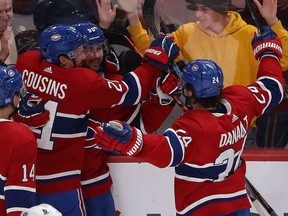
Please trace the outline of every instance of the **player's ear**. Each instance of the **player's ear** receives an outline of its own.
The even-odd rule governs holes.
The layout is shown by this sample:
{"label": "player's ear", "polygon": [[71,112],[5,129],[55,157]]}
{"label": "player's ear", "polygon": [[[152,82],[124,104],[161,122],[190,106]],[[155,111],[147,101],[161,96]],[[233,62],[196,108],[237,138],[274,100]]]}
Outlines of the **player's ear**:
{"label": "player's ear", "polygon": [[60,66],[62,66],[63,68],[67,68],[66,67],[69,63],[70,59],[69,59],[65,56],[61,55],[60,57],[59,55],[59,60]]}
{"label": "player's ear", "polygon": [[20,98],[19,94],[15,94],[13,98],[13,104],[15,107],[19,107],[18,106],[20,102]]}

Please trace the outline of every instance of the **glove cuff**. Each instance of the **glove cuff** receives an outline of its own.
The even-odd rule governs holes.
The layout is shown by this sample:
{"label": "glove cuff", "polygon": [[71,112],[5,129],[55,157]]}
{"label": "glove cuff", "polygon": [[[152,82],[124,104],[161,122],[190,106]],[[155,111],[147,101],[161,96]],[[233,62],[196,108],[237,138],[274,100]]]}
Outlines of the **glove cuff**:
{"label": "glove cuff", "polygon": [[134,143],[129,150],[126,151],[126,154],[130,156],[135,156],[140,153],[140,152],[142,149],[143,145],[143,141],[142,132],[138,129],[134,127],[132,127],[132,130],[134,130],[134,137],[132,141],[131,139],[131,143]]}
{"label": "glove cuff", "polygon": [[13,120],[16,122],[22,123],[28,126],[28,127],[35,128],[41,127],[45,126],[47,122],[48,122],[50,118],[49,117],[49,111],[46,110],[40,114],[35,114],[28,116],[24,116],[18,113],[14,115],[13,116]]}

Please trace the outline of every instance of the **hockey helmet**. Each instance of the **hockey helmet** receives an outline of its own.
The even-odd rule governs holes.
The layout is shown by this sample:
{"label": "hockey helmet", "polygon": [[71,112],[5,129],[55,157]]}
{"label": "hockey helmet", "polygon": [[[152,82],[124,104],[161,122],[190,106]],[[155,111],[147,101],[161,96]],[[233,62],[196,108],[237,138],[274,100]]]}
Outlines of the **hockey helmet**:
{"label": "hockey helmet", "polygon": [[56,209],[50,205],[48,204],[41,204],[30,208],[25,211],[24,210],[21,214],[21,216],[53,216],[62,216],[62,214]]}
{"label": "hockey helmet", "polygon": [[96,22],[97,21],[93,12],[93,10],[88,1],[78,0],[43,0],[37,4],[34,10],[33,17],[34,24],[37,30],[41,32],[42,31],[49,26],[55,24],[74,24],[82,22],[88,20],[92,22]]}
{"label": "hockey helmet", "polygon": [[183,70],[182,76],[183,86],[184,87],[186,87],[189,83],[192,87],[193,91],[193,97],[198,98],[206,98],[211,97],[218,96],[221,91],[223,87],[223,74],[221,69],[216,63],[211,60],[199,59],[200,60],[195,60],[188,63]]}
{"label": "hockey helmet", "polygon": [[0,107],[4,107],[7,106],[13,102],[13,98],[15,94],[20,94],[21,96],[25,96],[26,91],[24,86],[23,83],[21,75],[17,69],[13,67],[10,67],[0,66]]}
{"label": "hockey helmet", "polygon": [[106,40],[103,31],[95,24],[89,21],[85,21],[87,22],[82,22],[78,24],[73,25],[86,39],[87,45],[98,45],[100,46],[105,44],[106,42]]}
{"label": "hockey helmet", "polygon": [[72,60],[77,56],[75,54],[75,50],[79,47],[84,44],[84,40],[82,35],[72,26],[60,24],[55,24],[57,25],[52,25],[47,28],[40,34],[39,45],[40,50],[41,54],[45,60],[54,64],[59,65],[59,57],[62,55],[68,56],[67,57]]}

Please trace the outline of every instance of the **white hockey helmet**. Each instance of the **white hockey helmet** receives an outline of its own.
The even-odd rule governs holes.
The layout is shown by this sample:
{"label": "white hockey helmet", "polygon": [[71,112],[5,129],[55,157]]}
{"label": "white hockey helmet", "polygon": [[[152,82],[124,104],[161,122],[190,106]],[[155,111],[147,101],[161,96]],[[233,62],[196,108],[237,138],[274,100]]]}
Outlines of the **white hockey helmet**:
{"label": "white hockey helmet", "polygon": [[55,208],[48,204],[39,204],[41,205],[34,206],[26,210],[21,213],[21,216],[62,216],[62,214]]}

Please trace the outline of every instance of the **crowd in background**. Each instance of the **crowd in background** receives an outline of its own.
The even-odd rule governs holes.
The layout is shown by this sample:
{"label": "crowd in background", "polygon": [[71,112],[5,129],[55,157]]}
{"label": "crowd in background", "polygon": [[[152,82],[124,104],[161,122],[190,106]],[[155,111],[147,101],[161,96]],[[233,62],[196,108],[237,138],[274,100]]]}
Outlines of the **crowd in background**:
{"label": "crowd in background", "polygon": [[[39,47],[39,37],[50,25],[59,24],[73,25],[80,33],[81,26],[77,28],[77,24],[88,21],[99,26],[101,31],[107,39],[112,51],[101,60],[106,67],[112,66],[113,70],[121,74],[121,78],[101,74],[106,78],[120,80],[124,74],[139,67],[142,63],[141,59],[151,42],[154,38],[143,14],[144,1],[138,0],[127,0],[135,2],[135,4],[125,5],[125,0],[112,1],[108,0],[85,1],[81,0],[13,0],[13,8],[1,12],[1,7],[5,8],[5,3],[12,4],[12,0],[6,0],[0,3],[0,22],[2,18],[10,24],[4,28],[0,28],[1,39],[0,52],[0,63],[10,66],[21,65],[17,61],[19,56],[28,51]],[[190,5],[192,1],[186,0],[176,1],[156,0],[154,11],[155,24],[158,30],[166,34],[172,34],[177,44],[180,48],[181,56],[177,61],[182,68],[190,61],[199,56],[188,56],[191,49],[181,45],[180,34],[186,33],[186,23],[198,21],[199,17]],[[280,104],[256,120],[251,131],[251,140],[247,140],[246,146],[259,147],[286,148],[288,143],[288,88],[286,84],[286,92],[284,92],[284,98]],[[101,174],[101,179],[105,174],[107,190],[99,194],[94,194],[90,191],[84,197],[86,207],[102,205],[103,194],[108,194],[105,201],[109,210],[115,212],[113,200],[110,189],[112,182],[109,176],[109,169],[106,164],[107,154],[106,151],[102,161],[105,170]],[[229,11],[219,5],[211,8],[225,16],[234,16],[254,26],[254,22],[245,1],[231,0],[229,7]],[[288,27],[287,13],[288,9],[288,0],[278,0],[277,17],[281,22],[270,22],[269,16],[265,17],[265,10],[257,11],[263,25],[270,25],[276,33],[281,32],[282,25],[287,31]],[[169,100],[170,107],[164,109],[159,118],[165,116],[166,120],[162,119],[159,127],[144,131],[149,133],[162,134],[176,118],[182,115],[183,111]],[[243,77],[233,78],[226,77],[224,86],[235,84],[245,85],[250,83],[250,78],[256,81],[257,64],[253,75],[245,81]],[[96,168],[87,166],[85,172],[92,174],[82,178],[82,187],[89,186],[88,182],[100,177],[98,173],[91,177]],[[228,23],[221,27],[218,33],[209,32],[215,39],[219,36]],[[99,68],[93,68],[87,60],[84,66],[98,72]],[[115,54],[120,61],[118,65],[114,66],[115,60],[110,56]],[[119,37],[112,34],[125,35],[123,43],[118,41]],[[256,28],[254,27],[247,31],[247,35],[252,35]],[[288,72],[284,71],[284,80],[288,83]],[[225,60],[221,53],[216,51],[216,56]],[[132,54],[123,51],[123,46],[125,50],[133,48]],[[206,57],[209,58],[214,57],[211,50]],[[225,65],[223,70],[225,78],[226,66],[231,69],[230,65]],[[283,68],[287,68],[287,62],[281,62]],[[65,62],[51,62],[63,66]],[[160,104],[157,108],[162,109],[163,104],[160,98]],[[245,67],[240,68],[237,63],[236,68],[240,71]],[[92,157],[99,154],[98,148]],[[97,46],[101,44],[102,49],[104,43],[97,42]],[[104,121],[110,118],[101,116]],[[127,121],[127,115],[121,119]],[[93,215],[93,208],[88,215]],[[131,111],[133,117],[135,107]],[[93,121],[93,111],[90,117]],[[227,50],[231,49],[227,43]],[[253,55],[251,50],[251,57],[255,60]],[[127,58],[134,58],[132,62]],[[114,5],[119,2],[118,8]],[[252,67],[246,70],[252,71]],[[165,85],[165,81],[159,85]],[[140,104],[145,108],[146,104]],[[92,188],[97,182],[93,182]],[[166,112],[171,114],[167,117]],[[72,197],[77,195],[71,193]],[[112,109],[111,113],[116,110]],[[241,58],[240,54],[237,58]]]}

